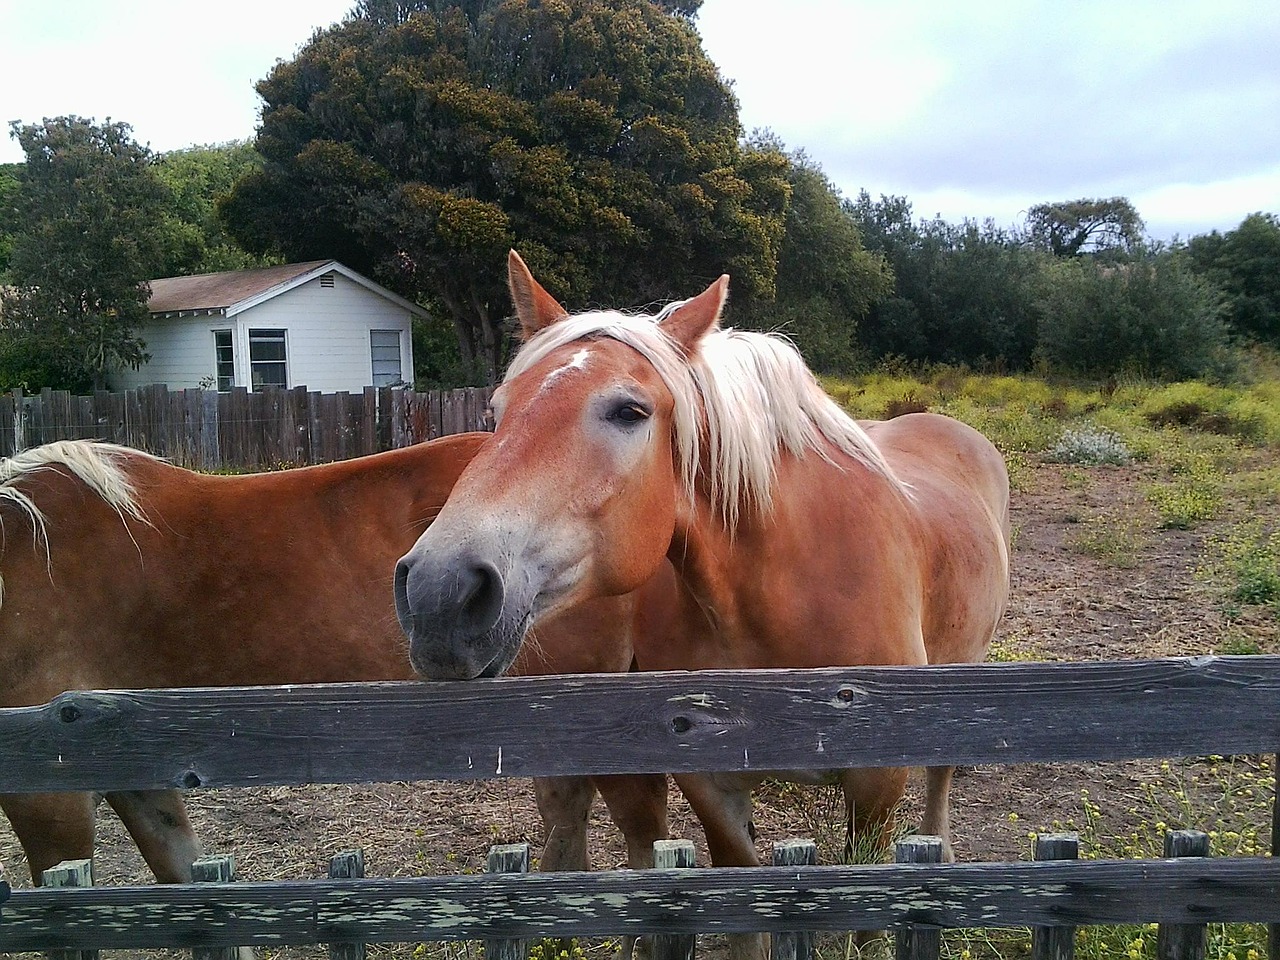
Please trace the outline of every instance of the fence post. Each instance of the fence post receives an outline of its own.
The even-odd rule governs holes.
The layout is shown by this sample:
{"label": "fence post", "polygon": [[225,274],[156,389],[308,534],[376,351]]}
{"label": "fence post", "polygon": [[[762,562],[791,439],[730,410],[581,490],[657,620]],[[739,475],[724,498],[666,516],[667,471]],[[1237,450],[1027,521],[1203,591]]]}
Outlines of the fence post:
{"label": "fence post", "polygon": [[[1177,924],[1167,923],[1159,925],[1157,937],[1157,957],[1161,960],[1203,960],[1207,946],[1207,927],[1202,924]],[[1209,856],[1209,838],[1204,832],[1191,830],[1167,831],[1164,841],[1164,854],[1165,858],[1204,857]]]}
{"label": "fence post", "polygon": [[[486,869],[487,873],[516,873],[523,874],[528,872],[530,860],[529,847],[527,843],[494,845],[489,849]],[[484,940],[484,955],[487,960],[524,960],[527,954],[527,945],[523,940],[512,938]]]}
{"label": "fence post", "polygon": [[[79,859],[62,862],[42,872],[41,885],[48,888],[83,888],[93,886],[91,859]],[[48,953],[50,960],[99,960],[99,951],[95,949],[88,950],[55,950]]]}
{"label": "fence post", "polygon": [[[810,960],[813,954],[814,933],[810,930],[800,932],[782,932],[774,934],[771,955],[773,960]],[[810,840],[791,840],[775,843],[773,847],[772,862],[774,866],[814,866],[817,862],[816,844]]]}
{"label": "fence post", "polygon": [[[221,856],[206,856],[196,860],[192,866],[192,882],[197,883],[228,883],[237,880],[234,858],[231,854]],[[237,960],[242,955],[239,947],[192,947],[192,960]]]}
{"label": "fence post", "polygon": [[[692,841],[679,839],[655,840],[654,847],[654,869],[678,869],[693,868],[695,864],[695,848]],[[664,934],[653,936],[652,960],[693,960],[696,943],[696,934]]]}
{"label": "fence post", "polygon": [[[1274,781],[1273,788],[1273,803],[1271,833],[1271,851],[1273,858],[1280,859],[1280,751],[1272,757]],[[1273,958],[1280,958],[1280,923],[1273,923],[1268,926],[1268,957]]]}
{"label": "fence post", "polygon": [[[941,932],[938,927],[906,923],[894,932],[895,946],[896,960],[937,960],[940,952]],[[899,841],[895,847],[895,863],[942,863],[943,843],[939,836],[912,836]]]}
{"label": "fence post", "polygon": [[15,388],[11,394],[14,404],[14,455],[26,449],[27,415],[27,408],[21,388]]}
{"label": "fence post", "polygon": [[[360,848],[340,852],[331,858],[328,873],[329,879],[354,879],[363,878],[365,874],[364,852]],[[362,942],[330,942],[328,949],[330,960],[366,960],[366,944]]]}
{"label": "fence post", "polygon": [[[1071,960],[1074,954],[1075,925],[1036,927],[1032,928],[1032,960]],[[1035,861],[1064,860],[1078,860],[1078,835],[1074,833],[1039,834],[1035,839],[1034,856]]]}

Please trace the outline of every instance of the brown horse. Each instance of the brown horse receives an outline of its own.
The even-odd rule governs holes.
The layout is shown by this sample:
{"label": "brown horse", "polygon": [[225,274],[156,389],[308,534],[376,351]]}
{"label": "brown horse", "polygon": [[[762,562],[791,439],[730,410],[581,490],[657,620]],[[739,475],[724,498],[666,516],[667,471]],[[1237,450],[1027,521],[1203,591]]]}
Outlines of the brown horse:
{"label": "brown horse", "polygon": [[[69,689],[244,685],[412,679],[403,637],[396,623],[390,585],[395,562],[435,517],[461,471],[490,436],[475,432],[335,464],[248,476],[202,476],[128,448],[80,441],[55,442],[0,462],[0,707],[40,704]],[[92,856],[96,804],[91,794],[0,794],[0,803],[26,853],[34,882],[58,861]],[[200,848],[178,791],[106,793],[159,881],[187,881]],[[621,671],[631,667],[630,649],[596,649],[581,637],[626,621],[634,601],[626,596],[585,605],[546,626],[550,649],[572,652],[561,661],[542,653],[516,666],[527,673]],[[536,784],[548,834],[542,868],[586,868],[586,821],[596,789],[584,778],[564,778]],[[597,781],[619,826],[636,845],[636,863],[652,863],[652,840],[665,835],[665,778],[647,777]]]}
{"label": "brown horse", "polygon": [[[588,598],[624,594],[650,581],[634,652],[640,669],[761,668],[973,662],[983,660],[1006,601],[1008,574],[1008,480],[1002,457],[989,441],[959,421],[925,413],[859,426],[824,394],[794,348],[779,338],[717,328],[729,278],[651,318],[599,311],[570,317],[512,253],[509,282],[526,341],[493,398],[496,438],[466,467],[439,517],[396,567],[396,601],[414,665],[426,676],[465,679],[499,674],[517,659],[527,627]],[[760,775],[680,775],[676,779],[704,827],[716,865],[758,864],[750,823],[750,792]],[[854,829],[884,841],[906,781],[904,768],[784,773],[799,781],[839,780]],[[947,839],[951,767],[928,770],[923,830]],[[751,939],[735,951],[760,949]]]}

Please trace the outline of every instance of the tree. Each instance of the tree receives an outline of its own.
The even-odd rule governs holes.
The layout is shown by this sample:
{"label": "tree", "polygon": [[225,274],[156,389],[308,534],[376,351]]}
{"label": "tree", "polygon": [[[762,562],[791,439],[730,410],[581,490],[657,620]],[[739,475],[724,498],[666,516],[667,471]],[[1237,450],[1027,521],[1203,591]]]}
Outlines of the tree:
{"label": "tree", "polygon": [[1193,269],[1221,289],[1225,298],[1227,321],[1237,334],[1280,346],[1280,219],[1275,214],[1258,212],[1250,215],[1234,230],[1223,235],[1216,232],[1194,237],[1187,243],[1186,252]]}
{"label": "tree", "polygon": [[1137,211],[1125,197],[1116,197],[1108,199],[1083,199],[1037,205],[1028,210],[1025,229],[1029,243],[1058,257],[1074,257],[1086,252],[1102,252],[1107,251],[1131,253],[1142,243],[1145,226]]}
{"label": "tree", "polygon": [[1175,378],[1214,375],[1225,369],[1224,349],[1226,337],[1220,301],[1212,287],[1192,272],[1180,255],[1159,254],[1112,266],[1083,258],[1053,262],[1042,276],[1041,321],[1038,351],[1041,359],[1058,369],[1102,377],[1126,371]]}
{"label": "tree", "polygon": [[[730,301],[729,318],[736,326],[782,331],[796,343],[813,369],[829,373],[852,373],[859,363],[858,326],[873,305],[892,290],[892,276],[884,257],[865,251],[857,226],[842,204],[842,197],[818,164],[800,150],[788,157],[787,181],[791,189],[785,219],[785,231],[778,258],[776,296],[771,302],[757,298],[740,305]],[[749,142],[750,151],[782,154],[782,144],[770,134],[761,134]]]}
{"label": "tree", "polygon": [[0,285],[3,285],[12,250],[13,236],[16,229],[16,198],[20,187],[22,164],[1,164],[0,169]]}
{"label": "tree", "polygon": [[939,219],[912,222],[910,202],[900,197],[883,197],[874,202],[864,190],[849,208],[870,250],[884,254],[894,275],[894,294],[875,306],[863,327],[863,341],[874,356],[898,355],[913,360],[1023,367],[1030,364],[1036,344],[1038,316],[1035,281],[1043,255],[1029,249],[989,221],[981,224],[967,220],[956,226]]}
{"label": "tree", "polygon": [[548,289],[571,309],[595,303],[634,304],[687,296],[723,271],[733,274],[735,300],[771,296],[786,197],[785,166],[742,153],[735,100],[687,20],[645,0],[365,0],[346,22],[314,36],[292,61],[280,63],[257,87],[266,102],[257,144],[267,163],[239,184],[221,211],[233,235],[251,251],[278,251],[292,260],[335,256],[409,298],[436,304],[451,318],[463,358],[492,380],[503,363],[509,302],[503,265],[507,249],[515,245]]}
{"label": "tree", "polygon": [[78,389],[104,386],[108,371],[119,365],[137,366],[147,357],[136,327],[147,319],[148,280],[158,274],[168,255],[160,225],[169,193],[154,173],[152,152],[133,141],[129,125],[107,121],[102,126],[78,117],[61,117],[30,125],[10,125],[26,156],[25,172],[13,206],[15,228],[9,271],[12,288],[6,291],[0,309],[4,319],[3,358],[41,380],[24,384],[29,387],[50,386]]}
{"label": "tree", "polygon": [[169,209],[164,221],[169,237],[167,244],[179,266],[178,272],[205,273],[265,266],[279,260],[249,253],[231,238],[217,213],[217,205],[226,198],[239,180],[262,167],[262,158],[248,142],[230,142],[224,144],[196,146],[161,154],[154,166],[155,172],[172,193]]}

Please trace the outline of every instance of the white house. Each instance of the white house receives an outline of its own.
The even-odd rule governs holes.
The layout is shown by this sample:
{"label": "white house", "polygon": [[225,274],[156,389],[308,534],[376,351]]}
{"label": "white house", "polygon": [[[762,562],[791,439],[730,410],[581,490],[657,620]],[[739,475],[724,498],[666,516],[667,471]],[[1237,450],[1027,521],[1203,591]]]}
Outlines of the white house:
{"label": "white house", "polygon": [[161,382],[171,388],[214,387],[223,392],[236,385],[256,389],[263,385],[302,386],[319,392],[358,391],[369,385],[379,386],[413,382],[411,319],[426,316],[424,310],[336,261],[326,260],[255,269],[151,280],[150,322],[138,330],[152,359],[137,370],[120,370],[111,378],[114,389],[125,389]]}

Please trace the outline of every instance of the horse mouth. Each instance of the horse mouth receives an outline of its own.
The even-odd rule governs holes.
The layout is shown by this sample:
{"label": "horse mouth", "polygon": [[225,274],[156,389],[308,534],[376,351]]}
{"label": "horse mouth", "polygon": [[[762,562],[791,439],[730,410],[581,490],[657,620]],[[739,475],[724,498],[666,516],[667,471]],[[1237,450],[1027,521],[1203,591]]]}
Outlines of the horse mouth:
{"label": "horse mouth", "polygon": [[446,644],[424,640],[417,632],[410,639],[410,662],[415,672],[421,679],[429,681],[465,681],[496,678],[504,675],[515,661],[521,648],[531,617],[527,613],[513,625],[499,623],[487,638],[457,638]]}

